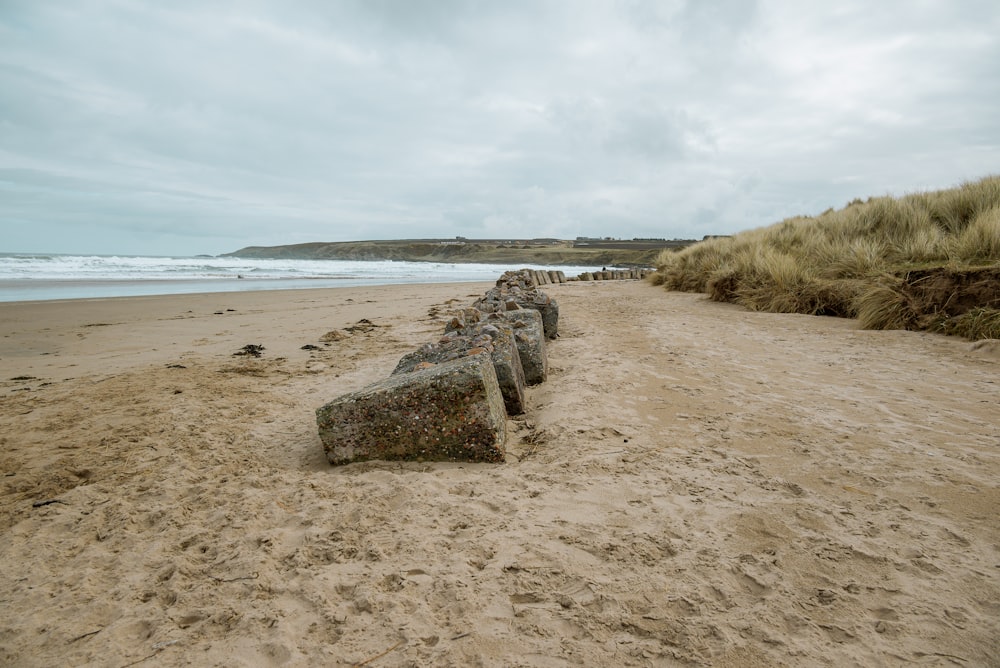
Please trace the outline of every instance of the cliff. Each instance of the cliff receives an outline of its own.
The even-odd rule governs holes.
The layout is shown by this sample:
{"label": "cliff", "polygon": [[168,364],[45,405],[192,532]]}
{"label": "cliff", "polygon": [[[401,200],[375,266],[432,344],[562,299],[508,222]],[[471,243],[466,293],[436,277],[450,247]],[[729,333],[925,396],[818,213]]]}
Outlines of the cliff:
{"label": "cliff", "polygon": [[532,264],[556,266],[651,266],[662,249],[684,247],[694,241],[646,241],[586,242],[586,245],[572,241],[554,240],[431,240],[385,240],[341,242],[320,242],[275,246],[251,246],[223,255],[229,257],[287,259],[383,260],[499,264]]}

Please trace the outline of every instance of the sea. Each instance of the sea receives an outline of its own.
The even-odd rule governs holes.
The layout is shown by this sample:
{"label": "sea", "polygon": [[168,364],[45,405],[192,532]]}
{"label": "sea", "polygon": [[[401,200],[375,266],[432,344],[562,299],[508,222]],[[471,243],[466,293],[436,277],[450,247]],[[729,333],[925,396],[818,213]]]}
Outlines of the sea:
{"label": "sea", "polygon": [[253,259],[203,256],[189,257],[160,257],[121,255],[88,255],[0,253],[0,302],[55,300],[195,293],[367,286],[413,283],[493,282],[506,270],[525,268],[563,270],[568,277],[596,269],[592,267],[548,267],[537,265],[516,265],[389,261],[372,261]]}

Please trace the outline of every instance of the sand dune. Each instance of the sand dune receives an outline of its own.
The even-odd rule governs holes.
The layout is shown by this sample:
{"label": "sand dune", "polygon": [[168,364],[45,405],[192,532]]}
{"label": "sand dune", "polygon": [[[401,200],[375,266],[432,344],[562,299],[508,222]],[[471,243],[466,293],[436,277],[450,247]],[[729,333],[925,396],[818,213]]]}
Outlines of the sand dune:
{"label": "sand dune", "polygon": [[[327,400],[388,375],[402,355],[439,334],[449,311],[469,303],[489,286],[473,284],[226,294],[0,305],[0,665],[399,666],[605,666],[1000,665],[1000,361],[993,347],[920,333],[859,331],[847,320],[751,312],[636,282],[557,284],[546,289],[561,302],[560,338],[550,344],[550,380],[528,391],[529,412],[509,423],[509,461],[504,465],[364,463],[334,469],[325,463],[312,411]],[[247,343],[265,346],[261,358],[232,356]]]}

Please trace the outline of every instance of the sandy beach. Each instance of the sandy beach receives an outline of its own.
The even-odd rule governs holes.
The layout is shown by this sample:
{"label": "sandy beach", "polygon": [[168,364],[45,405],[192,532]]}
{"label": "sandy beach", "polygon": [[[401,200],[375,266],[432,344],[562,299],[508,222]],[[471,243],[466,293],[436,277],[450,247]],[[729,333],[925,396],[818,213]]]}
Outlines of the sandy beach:
{"label": "sandy beach", "polygon": [[[476,283],[190,295],[0,304],[0,664],[7,666],[904,666],[1000,666],[1000,347],[921,333],[859,331],[852,320],[758,313],[634,281],[546,286],[561,307],[560,337],[549,344],[550,380],[528,390],[528,413],[508,421],[508,462],[498,465],[369,462],[334,468],[326,463],[314,421],[317,406],[388,375],[402,355],[440,335],[450,311],[467,305],[491,285]],[[265,346],[261,358],[232,355],[247,343]]]}

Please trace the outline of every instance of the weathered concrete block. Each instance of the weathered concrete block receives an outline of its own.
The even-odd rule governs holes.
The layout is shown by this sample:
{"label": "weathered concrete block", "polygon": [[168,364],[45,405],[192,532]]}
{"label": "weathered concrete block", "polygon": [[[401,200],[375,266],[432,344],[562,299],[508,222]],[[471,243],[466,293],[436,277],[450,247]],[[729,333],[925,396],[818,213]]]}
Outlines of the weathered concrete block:
{"label": "weathered concrete block", "polygon": [[521,303],[522,308],[532,308],[539,311],[542,317],[543,329],[547,338],[552,339],[558,337],[558,325],[559,311],[557,302],[549,296],[542,293],[537,293],[530,303]]}
{"label": "weathered concrete block", "polygon": [[526,381],[512,325],[504,319],[494,321],[485,321],[460,329],[449,329],[445,337],[437,343],[427,344],[403,357],[394,369],[393,374],[406,373],[435,364],[482,352],[487,353],[492,361],[507,411],[511,416],[525,412],[525,387]]}
{"label": "weathered concrete block", "polygon": [[395,460],[499,462],[505,460],[506,413],[495,371],[487,354],[478,354],[435,365],[412,373],[396,374],[356,392],[341,396],[316,410],[319,434],[330,464],[340,464],[374,459]]}
{"label": "weathered concrete block", "polygon": [[508,414],[517,415],[524,413],[526,405],[525,392],[526,379],[521,361],[514,330],[507,322],[494,323],[499,333],[494,339],[494,348],[491,355],[500,388]]}
{"label": "weathered concrete block", "polygon": [[446,326],[445,332],[458,331],[473,327],[483,320],[485,314],[481,311],[473,307],[463,308]]}
{"label": "weathered concrete block", "polygon": [[533,309],[519,309],[507,311],[502,315],[513,325],[514,337],[524,375],[525,382],[529,385],[534,385],[544,382],[547,377],[547,356],[544,331],[540,312]]}
{"label": "weathered concrete block", "polygon": [[[516,288],[507,289],[502,287],[496,287],[488,291],[474,303],[473,307],[485,313],[494,313],[509,310],[511,301],[521,308],[531,308],[537,310],[542,314],[543,326],[547,338],[556,338],[558,334],[558,303],[545,293],[535,288],[524,290]],[[545,272],[538,271],[539,276],[544,276]]]}

